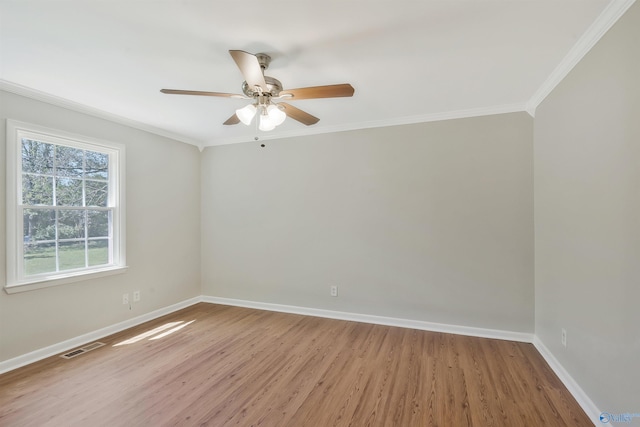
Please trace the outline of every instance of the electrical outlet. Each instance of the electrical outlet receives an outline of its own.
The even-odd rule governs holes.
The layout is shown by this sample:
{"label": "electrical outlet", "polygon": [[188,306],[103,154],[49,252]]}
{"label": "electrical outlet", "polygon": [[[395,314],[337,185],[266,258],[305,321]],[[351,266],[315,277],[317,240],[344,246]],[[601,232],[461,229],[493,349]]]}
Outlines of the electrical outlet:
{"label": "electrical outlet", "polygon": [[338,295],[338,287],[336,286],[331,286],[330,289],[330,295],[333,297],[337,297]]}
{"label": "electrical outlet", "polygon": [[128,293],[124,293],[122,297],[122,304],[125,305],[129,304],[129,295]]}
{"label": "electrical outlet", "polygon": [[567,347],[567,333],[565,329],[562,329],[561,332],[561,342],[564,347]]}
{"label": "electrical outlet", "polygon": [[139,302],[141,299],[141,295],[140,291],[134,291],[133,294],[133,302]]}

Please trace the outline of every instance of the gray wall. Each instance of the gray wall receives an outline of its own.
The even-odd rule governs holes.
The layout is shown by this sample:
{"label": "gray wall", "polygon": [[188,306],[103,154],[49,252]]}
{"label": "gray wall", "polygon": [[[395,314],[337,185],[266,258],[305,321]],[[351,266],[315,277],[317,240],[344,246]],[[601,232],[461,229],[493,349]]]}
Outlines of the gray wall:
{"label": "gray wall", "polygon": [[[200,281],[199,230],[200,199],[199,152],[197,148],[173,141],[124,126],[9,93],[0,91],[0,272],[0,282],[4,287],[5,265],[5,163],[6,118],[18,120],[91,137],[122,143],[126,145],[127,255],[128,271],[123,274],[32,291],[9,295],[0,289],[0,362],[173,304],[201,294]],[[131,311],[122,304],[122,293],[139,290],[143,293],[141,302],[134,304]]]}
{"label": "gray wall", "polygon": [[[267,141],[264,149],[257,142],[207,148],[202,155],[202,275],[204,295],[292,305],[521,332],[533,332],[533,211],[532,118],[525,113],[520,113]],[[339,285],[339,298],[329,297],[329,285]]]}
{"label": "gray wall", "polygon": [[[277,141],[208,148],[200,155],[195,148],[120,125],[0,91],[0,224],[5,222],[4,117],[127,144],[127,244],[129,271],[125,274],[12,295],[0,291],[0,361],[202,294],[206,295],[524,332],[534,332],[600,408],[613,413],[638,411],[640,384],[637,366],[640,355],[640,119],[640,5],[635,4],[539,107],[535,121],[522,113],[286,139]],[[131,310],[121,304],[121,293],[141,289],[144,299]],[[5,248],[4,226],[0,226],[0,267],[4,273]],[[568,330],[568,348],[560,346],[560,328]],[[329,285],[339,285],[339,298],[329,297]]]}
{"label": "gray wall", "polygon": [[[640,4],[636,3],[538,108],[535,120],[534,154],[535,174],[535,278],[536,334],[601,410],[613,413],[640,411],[640,225]],[[561,328],[567,329],[567,348],[561,346]]]}

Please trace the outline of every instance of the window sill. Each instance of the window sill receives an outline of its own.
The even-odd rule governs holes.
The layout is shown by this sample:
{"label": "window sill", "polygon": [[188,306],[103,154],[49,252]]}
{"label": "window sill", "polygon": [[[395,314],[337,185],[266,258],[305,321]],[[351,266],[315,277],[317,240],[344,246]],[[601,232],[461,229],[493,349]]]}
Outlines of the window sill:
{"label": "window sill", "polygon": [[11,294],[29,291],[51,287],[75,282],[88,280],[123,273],[127,270],[128,266],[117,266],[86,272],[79,272],[66,275],[60,275],[53,278],[41,278],[11,285],[6,285],[4,289],[6,293]]}

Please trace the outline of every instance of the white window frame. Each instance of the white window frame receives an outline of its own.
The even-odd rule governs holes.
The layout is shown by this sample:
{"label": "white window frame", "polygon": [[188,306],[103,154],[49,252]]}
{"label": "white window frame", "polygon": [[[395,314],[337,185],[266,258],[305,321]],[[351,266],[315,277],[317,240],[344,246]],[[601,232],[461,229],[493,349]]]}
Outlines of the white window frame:
{"label": "white window frame", "polygon": [[[125,230],[125,148],[122,144],[100,140],[13,120],[7,120],[6,155],[7,164],[6,219],[7,272],[5,290],[8,293],[27,291],[120,273],[126,271]],[[22,207],[20,197],[22,193],[22,138],[91,151],[98,151],[109,155],[109,193],[108,206],[112,207],[112,249],[109,264],[93,267],[28,276],[23,275],[24,245]]]}

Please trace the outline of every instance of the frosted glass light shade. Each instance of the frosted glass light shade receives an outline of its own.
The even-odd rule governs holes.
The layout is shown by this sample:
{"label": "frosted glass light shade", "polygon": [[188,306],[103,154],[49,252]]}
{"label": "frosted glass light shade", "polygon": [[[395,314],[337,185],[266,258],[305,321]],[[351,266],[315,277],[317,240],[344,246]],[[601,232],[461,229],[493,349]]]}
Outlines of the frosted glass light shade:
{"label": "frosted glass light shade", "polygon": [[273,130],[276,126],[276,125],[271,117],[267,114],[261,114],[260,117],[259,129],[262,131],[268,131]]}
{"label": "frosted glass light shade", "polygon": [[250,124],[252,120],[256,113],[256,107],[252,104],[250,104],[240,109],[236,110],[236,115],[243,124],[248,125]]}
{"label": "frosted glass light shade", "polygon": [[269,116],[271,121],[273,122],[275,126],[277,126],[283,123],[286,118],[286,113],[276,106],[276,105],[272,104],[267,108],[267,112]]}

